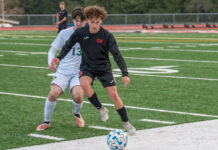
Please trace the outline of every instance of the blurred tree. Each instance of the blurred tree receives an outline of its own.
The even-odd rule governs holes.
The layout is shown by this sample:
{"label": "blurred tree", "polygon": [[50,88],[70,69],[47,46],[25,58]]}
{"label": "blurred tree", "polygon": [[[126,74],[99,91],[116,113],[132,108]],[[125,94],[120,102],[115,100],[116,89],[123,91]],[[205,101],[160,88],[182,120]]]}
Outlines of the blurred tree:
{"label": "blurred tree", "polygon": [[20,6],[24,8],[26,14],[47,14],[56,13],[59,9],[59,0],[51,0],[53,1],[49,0],[20,0]]}
{"label": "blurred tree", "polygon": [[148,13],[165,13],[166,11],[166,7],[165,0],[147,0],[148,2]]}
{"label": "blurred tree", "polygon": [[[22,14],[24,13],[24,9],[20,7],[19,8],[20,2],[20,0],[4,0],[4,10],[5,14]],[[2,1],[0,0],[0,13],[2,13]]]}
{"label": "blurred tree", "polygon": [[[109,14],[113,14],[118,13],[116,14],[135,13],[177,13],[192,12],[196,13],[205,12],[218,12],[218,0],[62,0],[66,2],[66,8],[70,14],[73,8],[78,7],[76,6],[81,6],[85,7],[91,5],[97,5],[105,7]],[[6,12],[9,13],[22,13],[25,11],[26,14],[55,14],[59,9],[59,0],[5,0],[5,3],[7,3]]]}
{"label": "blurred tree", "polygon": [[194,13],[204,13],[217,12],[218,10],[218,1],[216,0],[186,0],[185,3],[185,10],[184,10],[185,12]]}
{"label": "blurred tree", "polygon": [[185,0],[165,0],[166,8],[166,12],[169,13],[183,13],[184,11],[184,4]]}

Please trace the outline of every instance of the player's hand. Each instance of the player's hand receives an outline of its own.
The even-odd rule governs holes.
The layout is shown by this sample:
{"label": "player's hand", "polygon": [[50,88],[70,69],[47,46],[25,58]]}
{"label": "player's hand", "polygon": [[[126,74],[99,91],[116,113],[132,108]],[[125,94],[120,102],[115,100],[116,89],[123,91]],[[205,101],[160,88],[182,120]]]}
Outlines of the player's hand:
{"label": "player's hand", "polygon": [[51,63],[49,67],[50,71],[55,71],[57,66],[57,62],[58,63],[61,61],[57,58],[53,58]]}
{"label": "player's hand", "polygon": [[59,20],[57,23],[56,21],[56,25],[59,25],[60,24]]}
{"label": "player's hand", "polygon": [[130,78],[127,76],[125,76],[121,79],[123,79],[124,87],[126,88],[130,82]]}

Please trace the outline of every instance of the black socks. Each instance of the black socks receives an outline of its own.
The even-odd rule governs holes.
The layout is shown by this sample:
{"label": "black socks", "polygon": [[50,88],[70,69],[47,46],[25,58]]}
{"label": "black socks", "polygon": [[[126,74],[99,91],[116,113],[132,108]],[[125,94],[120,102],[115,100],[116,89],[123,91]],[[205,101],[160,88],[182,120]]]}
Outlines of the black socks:
{"label": "black socks", "polygon": [[95,92],[90,98],[88,98],[91,104],[93,104],[97,109],[101,109],[102,105],[99,100]]}
{"label": "black socks", "polygon": [[117,112],[118,112],[120,116],[122,121],[124,122],[128,122],[128,118],[127,113],[125,107],[121,107],[123,108],[117,110]]}
{"label": "black socks", "polygon": [[[88,98],[91,104],[93,104],[97,109],[101,109],[102,107],[102,105],[99,100],[95,92],[90,98]],[[120,116],[122,121],[124,122],[128,122],[128,118],[127,113],[125,107],[121,107],[123,108],[117,110],[117,111]]]}

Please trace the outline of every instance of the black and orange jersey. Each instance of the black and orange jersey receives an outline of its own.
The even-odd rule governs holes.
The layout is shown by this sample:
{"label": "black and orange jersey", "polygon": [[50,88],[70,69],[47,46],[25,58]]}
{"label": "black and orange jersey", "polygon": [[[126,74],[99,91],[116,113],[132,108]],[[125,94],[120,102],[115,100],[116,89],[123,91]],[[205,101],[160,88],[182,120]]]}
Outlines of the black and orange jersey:
{"label": "black and orange jersey", "polygon": [[105,29],[101,27],[99,32],[95,34],[91,34],[89,31],[89,27],[78,28],[71,36],[70,39],[66,42],[61,51],[58,57],[60,60],[65,57],[72,47],[74,45],[78,42],[79,43],[82,50],[82,60],[80,68],[89,68],[97,72],[105,71],[106,70],[111,69],[111,64],[109,58],[109,52],[113,55],[114,59],[121,70],[123,76],[128,76],[128,72],[125,61],[124,60],[120,52],[115,39],[113,35],[108,31]]}

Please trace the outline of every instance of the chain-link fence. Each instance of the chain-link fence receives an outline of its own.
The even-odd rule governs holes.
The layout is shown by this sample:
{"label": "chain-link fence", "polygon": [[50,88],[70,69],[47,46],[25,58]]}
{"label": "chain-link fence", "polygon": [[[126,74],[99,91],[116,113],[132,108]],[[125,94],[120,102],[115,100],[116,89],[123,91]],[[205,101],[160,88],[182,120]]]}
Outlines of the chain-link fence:
{"label": "chain-link fence", "polygon": [[[109,14],[107,18],[102,22],[106,25],[119,25],[138,24],[146,24],[150,25],[167,24],[205,24],[207,23],[214,24],[218,23],[218,13],[178,13],[174,14]],[[18,25],[54,25],[56,22],[56,15],[50,14],[42,14],[44,15],[38,14],[31,15],[25,14],[27,15],[5,15],[5,19],[18,21],[21,23]],[[68,20],[68,24],[72,22],[71,16],[69,16]],[[1,14],[0,18],[2,18]]]}

